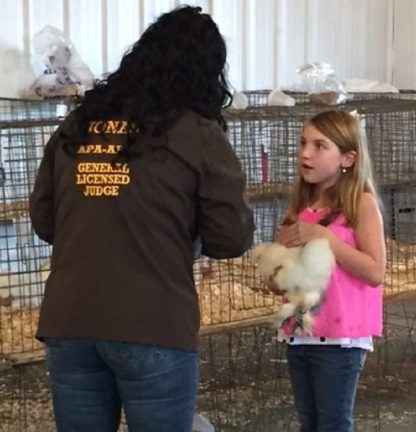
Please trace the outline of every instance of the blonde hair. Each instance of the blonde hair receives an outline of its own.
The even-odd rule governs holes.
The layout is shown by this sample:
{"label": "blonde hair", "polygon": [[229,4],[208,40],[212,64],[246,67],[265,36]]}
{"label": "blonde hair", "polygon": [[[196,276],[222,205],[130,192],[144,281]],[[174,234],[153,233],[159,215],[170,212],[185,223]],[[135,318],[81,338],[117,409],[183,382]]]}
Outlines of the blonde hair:
{"label": "blonde hair", "polygon": [[[377,194],[373,178],[365,132],[358,117],[343,111],[332,110],[317,114],[305,123],[312,125],[330,140],[336,144],[342,154],[354,151],[356,155],[354,165],[341,174],[335,183],[324,192],[325,203],[331,210],[329,215],[321,223],[325,225],[329,223],[340,213],[344,213],[348,225],[355,227],[358,221],[358,211],[361,197],[363,192],[369,192],[377,198]],[[290,224],[296,221],[300,212],[306,207],[312,203],[315,198],[315,184],[306,183],[300,176],[294,186],[291,203],[283,224]]]}

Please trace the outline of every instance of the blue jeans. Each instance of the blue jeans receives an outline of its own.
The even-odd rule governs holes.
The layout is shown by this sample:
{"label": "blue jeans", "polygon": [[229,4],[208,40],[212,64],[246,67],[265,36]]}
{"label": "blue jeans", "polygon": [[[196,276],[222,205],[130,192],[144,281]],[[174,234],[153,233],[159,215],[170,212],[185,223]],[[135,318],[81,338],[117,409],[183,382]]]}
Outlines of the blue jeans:
{"label": "blue jeans", "polygon": [[338,346],[325,346],[305,345],[297,346],[287,345],[287,355],[289,374],[295,398],[295,404],[301,426],[300,432],[353,432],[353,411],[359,376],[363,368],[367,351],[359,348],[342,348]]}
{"label": "blue jeans", "polygon": [[122,405],[125,412],[129,432],[191,432],[196,401],[198,382],[198,357],[196,353],[160,347],[148,346],[130,343],[81,339],[49,338],[45,340],[47,348],[47,362],[50,376],[56,425],[58,432],[117,432],[119,425]]}

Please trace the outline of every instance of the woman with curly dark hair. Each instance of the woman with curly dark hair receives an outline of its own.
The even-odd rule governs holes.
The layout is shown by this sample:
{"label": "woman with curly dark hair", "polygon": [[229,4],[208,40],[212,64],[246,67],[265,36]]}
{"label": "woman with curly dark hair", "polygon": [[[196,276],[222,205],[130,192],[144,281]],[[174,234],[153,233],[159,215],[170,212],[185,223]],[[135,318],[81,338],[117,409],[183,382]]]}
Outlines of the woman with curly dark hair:
{"label": "woman with curly dark hair", "polygon": [[30,202],[30,212],[34,229],[42,239],[53,245],[51,273],[47,281],[37,336],[46,343],[57,431],[98,432],[117,431],[123,406],[129,430],[133,432],[190,432],[197,393],[198,371],[197,343],[200,318],[197,293],[193,276],[194,246],[198,240],[203,254],[213,258],[238,257],[250,247],[254,228],[252,215],[245,198],[245,182],[241,167],[224,134],[226,127],[221,111],[231,100],[224,73],[226,58],[225,43],[212,19],[198,8],[185,6],[165,14],[149,27],[122,60],[117,70],[87,93],[84,101],[63,123],[47,144]]}

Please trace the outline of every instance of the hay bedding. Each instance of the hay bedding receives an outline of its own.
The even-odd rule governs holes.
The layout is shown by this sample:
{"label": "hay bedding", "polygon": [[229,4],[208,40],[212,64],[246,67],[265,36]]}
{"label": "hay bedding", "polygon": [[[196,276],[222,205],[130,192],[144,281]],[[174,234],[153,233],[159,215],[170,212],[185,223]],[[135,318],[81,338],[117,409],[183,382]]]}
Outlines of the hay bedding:
{"label": "hay bedding", "polygon": [[22,217],[28,215],[28,202],[24,200],[20,201],[16,201],[8,203],[4,202],[0,203],[0,221],[8,221]]}
{"label": "hay bedding", "polygon": [[[281,298],[273,295],[266,291],[264,286],[252,265],[248,257],[230,260],[218,261],[205,259],[199,260],[195,263],[195,279],[200,301],[202,329],[219,324],[225,325],[257,317],[267,317],[276,311],[280,304]],[[36,331],[39,309],[35,307],[28,307],[16,308],[15,303],[7,297],[1,297],[2,291],[9,292],[8,287],[0,287],[0,358],[15,354],[28,353],[41,349],[42,345],[33,338]],[[416,295],[416,245],[399,244],[392,240],[387,239],[387,255],[388,261],[384,285],[384,293],[387,301],[398,298]]]}
{"label": "hay bedding", "polygon": [[387,266],[383,286],[384,295],[387,301],[399,298],[404,298],[410,296],[416,296],[416,244],[407,244],[399,243],[391,239],[387,239]]}
{"label": "hay bedding", "polygon": [[256,317],[267,316],[276,311],[280,303],[278,298],[267,291],[256,272],[249,259],[245,257],[226,261],[210,261],[207,271],[207,266],[201,271],[201,263],[195,263],[195,274],[197,275],[201,272],[201,277],[196,283],[199,294],[201,314],[201,327],[217,324],[229,323]]}
{"label": "hay bedding", "polygon": [[28,308],[24,309],[18,309],[14,310],[9,306],[0,305],[0,360],[2,356],[7,357],[13,354],[22,354],[42,349],[42,344],[35,339],[34,336],[36,332],[39,313],[39,309],[37,308],[32,309]]}

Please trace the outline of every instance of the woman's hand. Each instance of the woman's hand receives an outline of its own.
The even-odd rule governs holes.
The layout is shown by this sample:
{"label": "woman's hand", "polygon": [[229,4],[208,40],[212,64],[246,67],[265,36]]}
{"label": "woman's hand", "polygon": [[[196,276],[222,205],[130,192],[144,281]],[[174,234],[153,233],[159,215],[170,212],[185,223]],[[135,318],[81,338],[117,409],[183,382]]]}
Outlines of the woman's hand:
{"label": "woman's hand", "polygon": [[305,223],[300,221],[298,221],[291,225],[282,226],[276,237],[276,241],[284,246],[289,247],[301,246],[311,240],[318,238],[323,238],[327,237],[328,233],[328,229],[322,225]]}

